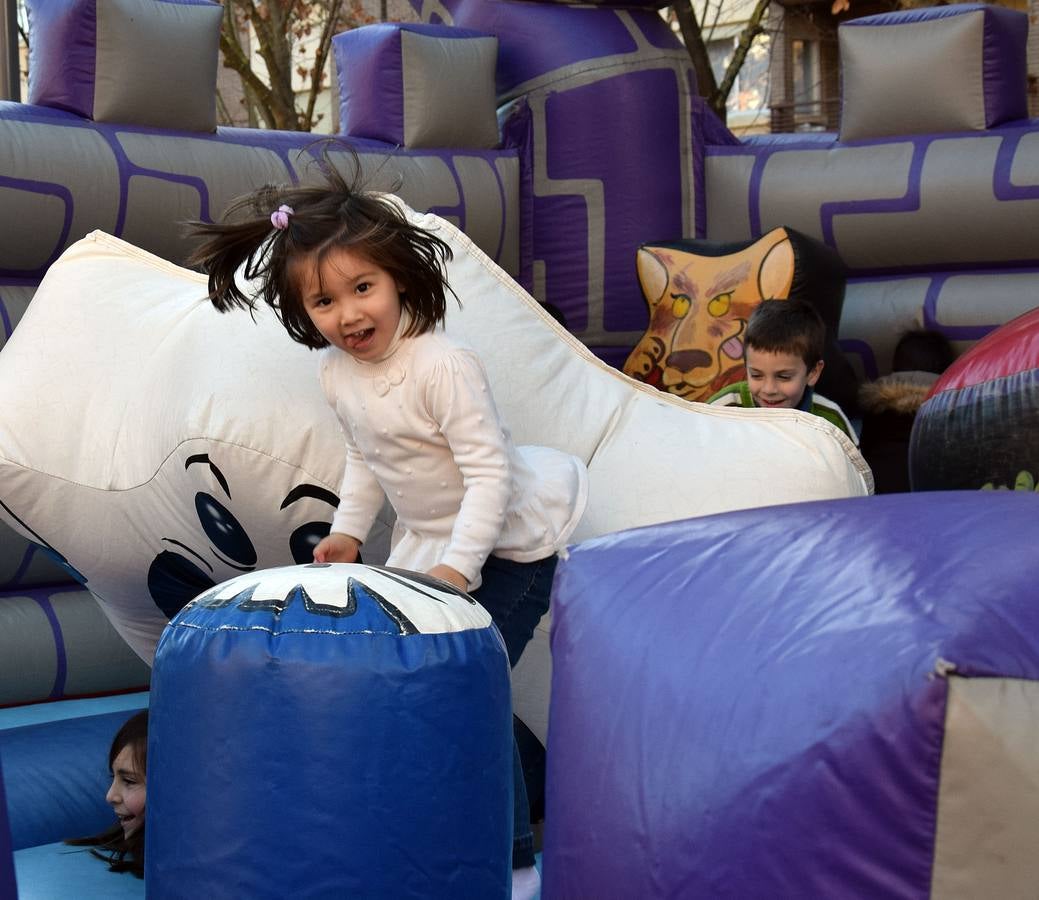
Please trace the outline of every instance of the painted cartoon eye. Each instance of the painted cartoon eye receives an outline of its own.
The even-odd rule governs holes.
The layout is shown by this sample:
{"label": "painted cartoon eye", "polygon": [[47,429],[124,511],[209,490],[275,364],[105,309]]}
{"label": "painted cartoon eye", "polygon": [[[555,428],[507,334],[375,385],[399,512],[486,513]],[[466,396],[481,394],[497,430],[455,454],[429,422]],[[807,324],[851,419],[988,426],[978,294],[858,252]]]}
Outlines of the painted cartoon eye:
{"label": "painted cartoon eye", "polygon": [[149,568],[147,579],[149,592],[156,606],[170,619],[194,597],[213,587],[215,583],[211,576],[181,554],[171,551],[163,551],[154,559]]}
{"label": "painted cartoon eye", "polygon": [[195,498],[196,511],[204,532],[216,548],[225,556],[238,563],[228,562],[233,568],[252,567],[258,562],[256,552],[245,530],[231,512],[210,494],[199,492]]}
{"label": "painted cartoon eye", "polygon": [[672,311],[673,315],[677,318],[682,318],[687,315],[691,307],[691,300],[689,296],[684,294],[673,294]]}
{"label": "painted cartoon eye", "polygon": [[298,564],[308,564],[313,563],[313,550],[321,540],[330,533],[330,522],[310,522],[296,528],[292,533],[289,539],[289,547],[294,561]]}
{"label": "painted cartoon eye", "polygon": [[708,304],[708,313],[716,318],[724,315],[729,311],[733,292],[729,292],[721,293],[712,298]]}

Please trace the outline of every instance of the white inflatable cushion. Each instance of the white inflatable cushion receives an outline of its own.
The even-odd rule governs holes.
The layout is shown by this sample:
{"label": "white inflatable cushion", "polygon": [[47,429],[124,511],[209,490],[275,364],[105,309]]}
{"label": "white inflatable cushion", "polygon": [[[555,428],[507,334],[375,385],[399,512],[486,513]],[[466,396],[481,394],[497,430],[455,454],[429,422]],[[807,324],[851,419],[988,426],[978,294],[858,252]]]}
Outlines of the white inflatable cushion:
{"label": "white inflatable cushion", "polygon": [[[270,312],[218,314],[206,300],[205,278],[96,231],[74,245],[51,267],[21,323],[0,356],[0,511],[18,531],[59,551],[82,575],[119,632],[148,662],[169,615],[201,591],[245,571],[306,561],[304,535],[332,518],[344,457],[339,425],[318,386],[316,355],[291,341]],[[453,225],[431,214],[411,214],[416,222],[439,233],[455,250],[448,277],[465,306],[449,308],[448,330],[469,340],[484,357],[498,403],[518,443],[544,444],[573,452],[588,464],[591,496],[575,540],[635,526],[753,506],[862,495],[872,489],[869,468],[847,438],[823,419],[795,411],[725,409],[687,403],[636,382],[595,358]],[[537,666],[534,704],[543,716],[548,674]],[[381,562],[368,544],[365,562]]]}

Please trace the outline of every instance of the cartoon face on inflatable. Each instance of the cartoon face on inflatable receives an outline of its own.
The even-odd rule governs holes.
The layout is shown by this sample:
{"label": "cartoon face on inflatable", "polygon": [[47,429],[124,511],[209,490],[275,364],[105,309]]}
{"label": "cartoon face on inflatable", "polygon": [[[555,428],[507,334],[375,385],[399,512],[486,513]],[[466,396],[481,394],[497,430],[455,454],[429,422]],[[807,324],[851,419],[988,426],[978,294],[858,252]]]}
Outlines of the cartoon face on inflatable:
{"label": "cartoon face on inflatable", "polygon": [[[164,535],[157,540],[161,547],[150,564],[147,575],[148,591],[157,608],[170,619],[192,598],[217,584],[217,568],[244,573],[255,571],[258,561],[256,545],[234,512],[235,495],[247,488],[248,481],[233,488],[222,470],[207,452],[187,455],[182,470],[186,479],[197,484],[185,484],[180,496],[188,497],[194,491],[193,506],[198,519],[185,535]],[[276,525],[286,539],[287,557],[300,564],[310,563],[314,546],[329,532],[328,518],[338,504],[338,497],[322,486],[303,482],[293,486],[266,519],[269,525]],[[291,512],[301,507],[312,507],[322,518],[300,523]],[[305,504],[301,502],[309,499],[317,504]],[[211,483],[198,485],[199,480]]]}
{"label": "cartoon face on inflatable", "polygon": [[388,631],[397,635],[406,635],[450,632],[457,628],[487,628],[491,622],[490,615],[467,594],[449,584],[422,574],[389,567],[311,562],[304,565],[278,567],[238,576],[212,588],[194,599],[189,610],[179,621],[191,620],[200,624],[206,619],[205,610],[235,610],[220,614],[221,620],[232,621],[235,614],[245,623],[249,613],[268,613],[263,625],[276,618],[279,627],[316,629],[333,627],[327,620],[323,626],[305,617],[312,616],[338,620],[351,619],[351,628],[374,634]]}
{"label": "cartoon face on inflatable", "polygon": [[743,347],[741,337],[750,313],[761,299],[787,296],[792,279],[794,258],[790,242],[784,231],[779,229],[747,247],[717,255],[707,255],[712,248],[705,246],[692,253],[677,246],[645,245],[637,253],[638,276],[650,309],[650,326],[634,349],[622,369],[634,378],[690,400],[706,400],[711,394],[742,377]]}

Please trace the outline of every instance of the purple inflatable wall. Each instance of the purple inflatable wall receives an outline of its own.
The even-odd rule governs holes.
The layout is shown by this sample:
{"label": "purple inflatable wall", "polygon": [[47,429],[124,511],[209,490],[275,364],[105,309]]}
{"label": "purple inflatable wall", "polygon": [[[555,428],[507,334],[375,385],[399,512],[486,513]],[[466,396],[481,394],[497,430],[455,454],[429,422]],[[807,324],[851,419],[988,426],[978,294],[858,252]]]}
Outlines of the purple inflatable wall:
{"label": "purple inflatable wall", "polygon": [[505,146],[519,148],[530,181],[523,193],[524,234],[520,281],[541,301],[560,308],[570,330],[605,360],[619,367],[644,330],[648,316],[636,275],[635,253],[642,242],[703,235],[703,158],[705,143],[736,143],[698,96],[688,54],[655,9],[580,8],[521,2],[486,3],[479,0],[445,0],[454,25],[499,35],[498,93]]}
{"label": "purple inflatable wall", "polygon": [[[899,495],[745,511],[623,532],[583,543],[560,565],[553,602],[553,672],[544,864],[546,897],[567,898],[730,897],[925,898],[931,894],[949,674],[961,679],[1039,679],[1039,609],[1034,601],[1039,568],[1033,549],[1039,537],[1039,496],[961,492]],[[1013,801],[1001,812],[1010,821]]]}

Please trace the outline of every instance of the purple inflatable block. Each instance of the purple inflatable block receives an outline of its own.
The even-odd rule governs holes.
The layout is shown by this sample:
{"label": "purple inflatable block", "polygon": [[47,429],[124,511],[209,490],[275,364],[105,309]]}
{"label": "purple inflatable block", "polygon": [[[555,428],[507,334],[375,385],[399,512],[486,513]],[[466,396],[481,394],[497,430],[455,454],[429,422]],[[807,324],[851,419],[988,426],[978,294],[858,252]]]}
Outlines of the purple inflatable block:
{"label": "purple inflatable block", "polygon": [[[332,39],[341,100],[341,129],[347,134],[409,147],[447,147],[496,148],[498,137],[494,83],[498,38],[476,31],[439,25],[383,23],[342,32]],[[452,113],[463,107],[467,114],[460,119]]]}
{"label": "purple inflatable block", "polygon": [[[209,133],[215,130],[215,89],[221,5],[207,0],[27,0],[30,29],[29,104],[57,108],[92,120]],[[154,102],[161,91],[163,102]]]}
{"label": "purple inflatable block", "polygon": [[841,28],[853,28],[877,26],[893,26],[941,21],[964,15],[977,14],[983,16],[981,56],[982,62],[985,127],[991,127],[1027,116],[1026,69],[1028,17],[1024,12],[983,3],[965,3],[944,6],[905,10],[868,16],[841,23]]}
{"label": "purple inflatable block", "polygon": [[552,639],[553,673],[544,852],[545,896],[565,898],[864,898],[924,898],[930,896],[947,698],[953,670],[958,684],[992,677],[1039,679],[1039,560],[1039,498],[1033,494],[950,492],[800,504],[707,517],[604,536],[575,547],[556,575]]}
{"label": "purple inflatable block", "polygon": [[70,3],[65,0],[32,0],[27,4],[32,38],[30,52],[29,103],[62,109],[88,118],[92,117],[95,79],[96,7],[94,3]]}

